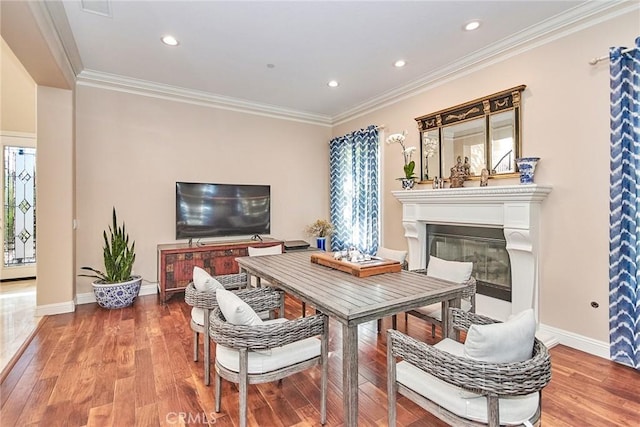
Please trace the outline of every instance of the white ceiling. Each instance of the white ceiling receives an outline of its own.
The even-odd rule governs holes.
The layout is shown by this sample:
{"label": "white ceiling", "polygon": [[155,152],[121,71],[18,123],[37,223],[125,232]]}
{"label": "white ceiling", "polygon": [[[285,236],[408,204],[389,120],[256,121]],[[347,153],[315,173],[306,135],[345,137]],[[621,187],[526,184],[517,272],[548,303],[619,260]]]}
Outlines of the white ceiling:
{"label": "white ceiling", "polygon": [[[238,106],[250,106],[331,123],[365,108],[370,108],[441,78],[452,72],[514,49],[607,7],[607,2],[563,1],[285,1],[85,1],[62,2],[73,37],[64,37],[64,22],[53,16],[68,53],[77,48],[80,58],[73,63],[80,81],[109,83],[130,88],[141,87],[204,99],[216,100]],[[481,20],[482,26],[474,32],[464,32],[461,27],[472,18]],[[179,47],[167,47],[159,41],[164,34],[174,35],[180,42]],[[407,65],[400,69],[392,67],[396,59],[406,59]],[[339,88],[329,88],[326,83],[333,78],[339,81]],[[99,14],[83,10],[83,5],[107,13]]]}

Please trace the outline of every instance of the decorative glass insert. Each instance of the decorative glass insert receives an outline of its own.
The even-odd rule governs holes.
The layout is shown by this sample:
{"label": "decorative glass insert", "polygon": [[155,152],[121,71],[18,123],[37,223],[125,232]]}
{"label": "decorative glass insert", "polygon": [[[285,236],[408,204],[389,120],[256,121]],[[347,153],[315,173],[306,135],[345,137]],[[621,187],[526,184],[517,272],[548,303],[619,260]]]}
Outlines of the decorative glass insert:
{"label": "decorative glass insert", "polygon": [[36,150],[32,148],[5,146],[4,153],[4,266],[17,266],[36,263],[36,222],[35,179]]}
{"label": "decorative glass insert", "polygon": [[428,238],[428,254],[450,261],[473,262],[472,274],[477,280],[477,293],[511,302],[511,272],[509,255],[506,249],[506,241],[502,229],[478,227],[441,225],[429,224],[427,228]]}

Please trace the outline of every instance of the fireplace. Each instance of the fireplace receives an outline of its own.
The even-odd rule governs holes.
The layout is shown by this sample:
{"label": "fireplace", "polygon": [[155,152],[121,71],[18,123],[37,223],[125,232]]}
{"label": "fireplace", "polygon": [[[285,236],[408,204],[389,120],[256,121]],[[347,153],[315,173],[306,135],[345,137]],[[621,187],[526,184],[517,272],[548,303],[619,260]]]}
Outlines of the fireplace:
{"label": "fireplace", "polygon": [[511,272],[509,255],[506,249],[506,242],[503,231],[499,228],[435,224],[427,224],[427,266],[430,255],[450,261],[473,262],[472,274],[477,283],[477,293],[501,300],[511,302]]}
{"label": "fireplace", "polygon": [[552,190],[550,186],[534,184],[487,187],[467,187],[450,189],[395,191],[391,193],[403,204],[403,224],[409,248],[409,269],[420,269],[426,267],[428,255],[428,239],[427,226],[432,225],[446,225],[474,227],[498,230],[503,234],[510,267],[511,302],[480,294],[477,299],[477,312],[503,321],[511,314],[532,307],[538,320],[538,264],[540,249],[540,210],[543,201]]}

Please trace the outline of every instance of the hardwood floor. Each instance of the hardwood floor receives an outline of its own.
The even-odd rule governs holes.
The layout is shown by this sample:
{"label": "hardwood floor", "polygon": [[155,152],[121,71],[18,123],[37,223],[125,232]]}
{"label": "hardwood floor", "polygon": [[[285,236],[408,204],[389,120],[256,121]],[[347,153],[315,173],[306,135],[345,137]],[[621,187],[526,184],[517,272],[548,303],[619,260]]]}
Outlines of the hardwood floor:
{"label": "hardwood floor", "polygon": [[[202,361],[192,361],[192,337],[188,322],[190,311],[180,295],[161,306],[156,296],[139,297],[133,307],[112,311],[100,309],[96,304],[79,305],[75,313],[45,317],[35,336],[0,387],[0,425],[5,426],[29,425],[110,426],[204,425],[233,426],[238,424],[238,400],[236,386],[223,381],[222,412],[214,413],[213,387],[204,386]],[[553,375],[551,383],[543,392],[543,426],[637,426],[640,412],[640,374],[635,370],[559,345],[551,350]],[[274,383],[249,386],[249,426],[319,426],[319,369],[315,368]],[[382,426],[387,425],[385,335],[375,333],[375,321],[360,326],[360,361],[359,378],[360,426]],[[328,412],[328,426],[342,426],[341,329],[337,323],[331,322]],[[398,400],[398,425],[415,427],[446,425],[404,398]],[[426,323],[410,317],[408,334],[430,342],[430,329]],[[297,301],[287,298],[286,314],[299,315],[301,308]],[[407,332],[402,315],[398,317],[400,331]],[[385,319],[383,325],[390,328],[390,319]]]}

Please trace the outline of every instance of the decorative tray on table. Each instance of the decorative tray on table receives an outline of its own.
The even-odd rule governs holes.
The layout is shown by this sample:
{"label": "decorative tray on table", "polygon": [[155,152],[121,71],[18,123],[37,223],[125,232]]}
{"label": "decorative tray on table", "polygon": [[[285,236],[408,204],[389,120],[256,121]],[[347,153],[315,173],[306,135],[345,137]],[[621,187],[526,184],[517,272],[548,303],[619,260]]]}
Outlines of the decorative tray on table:
{"label": "decorative tray on table", "polygon": [[373,257],[370,259],[353,262],[343,259],[336,259],[333,253],[322,252],[311,254],[311,262],[345,272],[357,277],[361,278],[380,274],[397,272],[401,272],[401,264],[397,261]]}

